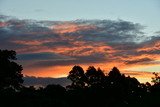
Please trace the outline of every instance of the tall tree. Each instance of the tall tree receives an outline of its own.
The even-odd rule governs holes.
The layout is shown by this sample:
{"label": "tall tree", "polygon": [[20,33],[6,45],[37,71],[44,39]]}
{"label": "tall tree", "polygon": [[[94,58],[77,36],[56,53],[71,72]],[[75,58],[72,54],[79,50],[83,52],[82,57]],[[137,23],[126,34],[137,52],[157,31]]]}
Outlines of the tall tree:
{"label": "tall tree", "polygon": [[118,78],[122,76],[118,68],[117,67],[113,67],[113,69],[109,72],[108,76],[109,74],[109,77],[114,78]]}
{"label": "tall tree", "polygon": [[20,88],[20,87],[23,82],[22,76],[23,78],[23,76],[21,72],[22,70],[22,66],[18,64],[15,62],[13,61],[16,60],[16,52],[11,50],[12,51],[4,50],[0,50],[0,89],[11,88],[16,89]]}
{"label": "tall tree", "polygon": [[85,81],[86,79],[83,68],[79,66],[74,66],[70,72],[69,73],[68,77],[66,77],[72,81],[71,87],[74,88],[84,88],[85,86]]}
{"label": "tall tree", "polygon": [[105,77],[105,75],[101,69],[99,68],[97,69],[92,66],[90,66],[87,70],[87,72],[85,74],[87,78],[87,83],[89,87],[93,87],[91,86],[97,87],[102,86],[103,81]]}

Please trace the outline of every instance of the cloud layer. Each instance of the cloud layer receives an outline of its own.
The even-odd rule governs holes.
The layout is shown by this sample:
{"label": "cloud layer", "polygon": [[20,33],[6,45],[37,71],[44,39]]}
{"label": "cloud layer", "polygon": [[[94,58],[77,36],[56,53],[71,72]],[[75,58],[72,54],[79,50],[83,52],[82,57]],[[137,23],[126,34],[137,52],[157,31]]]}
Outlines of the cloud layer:
{"label": "cloud layer", "polygon": [[[47,21],[25,20],[20,20],[12,17],[0,15],[0,49],[16,50],[18,54],[18,62],[22,63],[25,69],[25,73],[34,72],[34,68],[53,68],[59,66],[65,66],[82,65],[86,66],[91,65],[110,65],[117,66],[124,69],[126,68],[140,66],[145,66],[159,64],[158,60],[160,60],[160,34],[156,32],[156,35],[148,37],[143,31],[144,27],[140,24],[126,21],[122,20],[112,21],[114,20],[86,20],[64,21]],[[106,69],[108,67],[103,67]]]}

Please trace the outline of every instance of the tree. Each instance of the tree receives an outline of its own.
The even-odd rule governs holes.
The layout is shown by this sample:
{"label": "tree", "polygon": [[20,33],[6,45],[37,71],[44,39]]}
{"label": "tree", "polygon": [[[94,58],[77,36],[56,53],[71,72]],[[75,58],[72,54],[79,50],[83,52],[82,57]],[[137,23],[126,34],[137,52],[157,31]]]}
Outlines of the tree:
{"label": "tree", "polygon": [[109,73],[108,76],[108,80],[110,83],[111,84],[116,85],[114,86],[119,86],[123,87],[123,88],[128,90],[130,87],[130,89],[137,88],[140,84],[140,82],[135,78],[133,77],[132,79],[130,76],[126,77],[125,76],[124,74],[121,74],[118,68],[114,67]]}
{"label": "tree", "polygon": [[122,76],[119,70],[117,69],[119,68],[114,67],[113,68],[109,73],[108,75],[110,76],[108,77],[115,78],[113,79],[118,78]]}
{"label": "tree", "polygon": [[119,84],[123,77],[124,79],[125,77],[125,76],[121,74],[118,68],[114,67],[113,68],[108,74],[108,76],[106,76],[106,81],[105,81],[107,86],[110,87],[116,86],[119,85],[121,84]]}
{"label": "tree", "polygon": [[51,85],[47,85],[44,89],[44,92],[46,96],[55,97],[62,97],[65,93],[66,89],[65,91],[65,88],[60,85],[50,84]]}
{"label": "tree", "polygon": [[84,88],[85,86],[85,81],[86,79],[83,68],[79,66],[74,66],[70,72],[69,73],[68,77],[66,77],[72,81],[71,87],[74,88]]}
{"label": "tree", "polygon": [[87,78],[87,83],[89,87],[95,86],[93,87],[97,86],[95,87],[99,86],[102,86],[103,81],[105,77],[105,75],[101,69],[99,68],[96,70],[93,66],[89,66],[89,68],[88,68],[86,73],[85,74]]}
{"label": "tree", "polygon": [[160,76],[158,75],[159,74],[154,72],[153,75],[154,73],[155,77],[153,77],[151,82],[154,83],[150,89],[150,91],[157,94],[157,92],[160,96]]}
{"label": "tree", "polygon": [[155,77],[153,77],[151,82],[155,84],[155,85],[160,84],[160,75],[159,77],[158,73],[154,73],[156,72],[153,73]]}
{"label": "tree", "polygon": [[13,61],[16,60],[16,52],[11,50],[12,51],[4,50],[0,50],[0,89],[4,89],[8,88],[19,89],[22,83],[23,83],[23,78],[22,80],[23,75],[21,74],[22,68],[22,66],[17,64],[17,63]]}

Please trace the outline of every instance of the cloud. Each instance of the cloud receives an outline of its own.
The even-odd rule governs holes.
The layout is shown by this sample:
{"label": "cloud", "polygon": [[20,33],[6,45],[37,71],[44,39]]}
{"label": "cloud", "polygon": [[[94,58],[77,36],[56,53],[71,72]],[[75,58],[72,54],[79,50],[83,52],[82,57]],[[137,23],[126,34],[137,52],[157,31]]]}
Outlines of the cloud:
{"label": "cloud", "polygon": [[49,60],[39,61],[34,63],[33,66],[30,67],[43,67],[58,66],[64,66],[71,65],[73,66],[79,64],[77,65],[82,64],[87,64],[100,63],[106,61],[105,56],[104,54],[93,54],[95,55],[84,56],[80,56],[72,57],[72,59],[66,60]]}
{"label": "cloud", "polygon": [[96,26],[84,24],[79,24],[71,22],[65,22],[63,23],[57,24],[50,27],[50,29],[52,29],[55,33],[62,34],[75,33],[78,32],[76,33],[83,31],[93,30],[97,27]]}
{"label": "cloud", "polygon": [[18,58],[21,63],[25,66],[26,72],[27,74],[27,69],[31,68],[44,67],[51,67],[72,65],[83,64],[104,64],[115,63],[120,63],[126,67],[137,65],[154,64],[159,64],[154,62],[160,59],[159,53],[160,47],[160,36],[158,32],[156,35],[148,37],[143,31],[144,27],[140,24],[122,20],[86,20],[64,21],[47,21],[25,20],[20,20],[16,18],[0,15],[0,48],[3,49],[16,50],[18,54]]}
{"label": "cloud", "polygon": [[151,62],[151,61],[155,61],[153,59],[147,58],[143,58],[141,59],[132,60],[130,61],[131,60],[126,60],[125,63],[128,64],[147,64]]}
{"label": "cloud", "polygon": [[160,35],[156,35],[158,36],[153,36],[149,39],[151,40],[149,40],[145,42],[144,42],[142,47],[138,49],[138,52],[144,54],[142,53],[150,54],[154,54],[152,55],[157,54],[159,54],[160,52]]}
{"label": "cloud", "polygon": [[66,56],[62,55],[60,55],[53,53],[49,52],[51,53],[47,52],[42,52],[44,53],[35,53],[23,54],[19,54],[17,57],[18,59],[23,61],[28,60],[34,60],[32,61],[37,60],[42,61],[42,60],[46,61],[44,60],[53,60],[51,61],[55,60],[53,61],[64,60],[68,60],[66,59],[70,60],[70,58]]}

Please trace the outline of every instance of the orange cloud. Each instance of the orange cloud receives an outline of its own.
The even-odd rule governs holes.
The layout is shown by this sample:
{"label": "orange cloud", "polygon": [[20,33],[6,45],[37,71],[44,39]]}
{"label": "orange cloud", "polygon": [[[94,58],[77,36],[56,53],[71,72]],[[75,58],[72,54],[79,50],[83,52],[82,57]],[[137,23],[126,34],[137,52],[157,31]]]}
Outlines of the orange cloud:
{"label": "orange cloud", "polygon": [[53,42],[56,40],[50,39],[45,39],[43,40],[18,40],[12,41],[13,43],[25,45],[31,45],[29,46],[40,45],[44,43]]}
{"label": "orange cloud", "polygon": [[5,27],[9,25],[9,23],[5,22],[0,22],[0,27]]}
{"label": "orange cloud", "polygon": [[155,50],[160,50],[160,41],[156,41],[156,42],[145,46],[137,50],[139,52],[143,51],[147,52]]}
{"label": "orange cloud", "polygon": [[38,45],[43,44],[41,42],[36,40],[32,41],[23,41],[15,40],[17,41],[13,41],[13,43],[26,45],[32,45],[30,46],[34,45]]}
{"label": "orange cloud", "polygon": [[96,53],[103,53],[107,55],[115,52],[115,50],[111,47],[103,43],[99,43],[89,42],[91,43],[87,42],[89,43],[84,42],[80,42],[76,41],[78,42],[72,42],[70,43],[74,46],[73,47],[69,47],[61,46],[54,49],[54,52],[57,53],[65,55],[74,56],[86,56]]}
{"label": "orange cloud", "polygon": [[96,27],[92,25],[87,25],[77,24],[70,22],[65,22],[60,24],[59,24],[49,27],[53,30],[55,30],[53,31],[59,34],[70,33],[71,33],[75,32],[83,30],[82,31],[84,30],[95,29]]}

